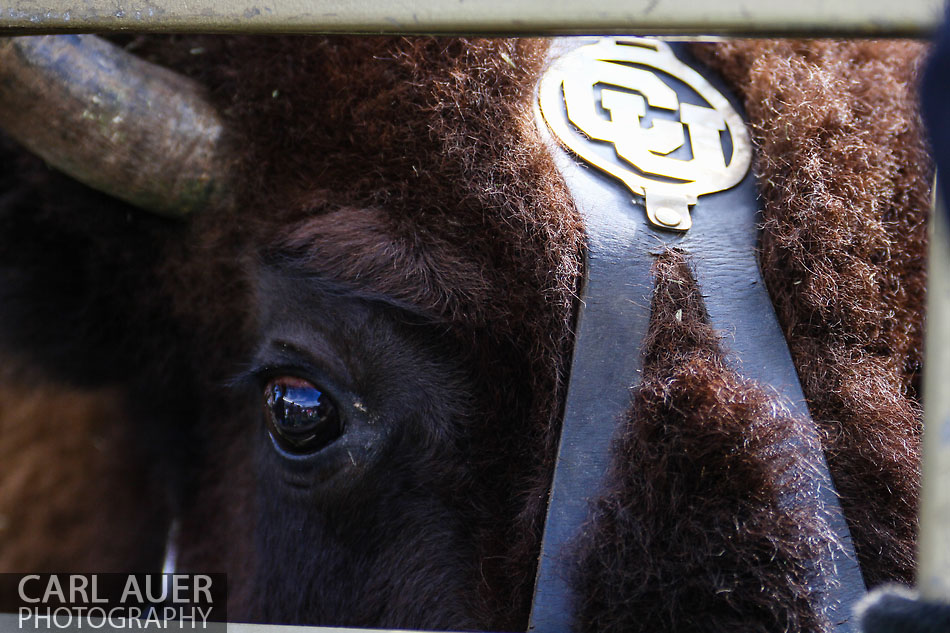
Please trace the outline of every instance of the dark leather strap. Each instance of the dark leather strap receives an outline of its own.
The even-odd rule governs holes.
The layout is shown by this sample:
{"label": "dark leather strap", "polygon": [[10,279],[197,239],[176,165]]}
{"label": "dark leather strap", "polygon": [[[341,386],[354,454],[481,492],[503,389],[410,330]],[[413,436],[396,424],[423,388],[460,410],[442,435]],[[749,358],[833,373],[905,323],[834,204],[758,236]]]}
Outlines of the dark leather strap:
{"label": "dark leather strap", "polygon": [[[647,221],[643,208],[632,205],[630,193],[613,178],[583,164],[559,146],[540,122],[557,164],[584,219],[589,237],[585,285],[582,290],[575,348],[557,464],[552,486],[529,630],[550,633],[570,630],[572,599],[564,569],[563,549],[578,533],[588,514],[588,500],[597,493],[607,469],[610,442],[630,400],[630,388],[638,383],[642,342],[649,322],[653,280],[650,272],[654,253],[667,244],[690,252],[714,328],[725,335],[724,344],[738,373],[774,389],[795,417],[810,420],[797,375],[759,270],[756,257],[758,210],[754,178],[750,174],[732,189],[700,197],[692,212],[692,227],[686,234],[657,231]],[[780,448],[821,465],[798,495],[819,499],[836,536],[821,548],[837,578],[814,577],[815,592],[834,626],[843,633],[855,630],[851,620],[852,606],[866,591],[848,530],[822,454],[814,455],[804,442]],[[592,42],[592,38],[563,38],[552,46],[553,56]],[[795,506],[801,498],[791,494],[778,502]],[[692,64],[683,46],[674,46],[678,57]],[[709,79],[726,96],[729,92],[720,81]],[[678,96],[690,88],[677,85]],[[742,112],[735,100],[729,97],[736,111]]]}

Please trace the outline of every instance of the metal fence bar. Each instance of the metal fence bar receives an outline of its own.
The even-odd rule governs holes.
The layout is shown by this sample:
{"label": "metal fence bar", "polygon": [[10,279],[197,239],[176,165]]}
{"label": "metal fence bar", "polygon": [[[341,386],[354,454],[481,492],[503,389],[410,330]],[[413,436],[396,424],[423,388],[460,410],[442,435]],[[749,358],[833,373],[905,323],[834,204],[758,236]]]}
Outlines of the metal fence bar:
{"label": "metal fence bar", "polygon": [[950,391],[946,387],[947,374],[950,369],[950,233],[948,229],[946,212],[938,194],[931,222],[930,251],[928,278],[927,317],[924,382],[924,431],[922,447],[922,476],[917,588],[924,599],[943,602],[950,601]]}
{"label": "metal fence bar", "polygon": [[793,35],[926,36],[936,28],[943,0],[796,0],[596,0],[588,3],[575,0],[461,0],[451,3],[440,0],[8,0],[0,5],[0,34],[110,31],[170,32],[314,33],[567,34],[668,34]]}

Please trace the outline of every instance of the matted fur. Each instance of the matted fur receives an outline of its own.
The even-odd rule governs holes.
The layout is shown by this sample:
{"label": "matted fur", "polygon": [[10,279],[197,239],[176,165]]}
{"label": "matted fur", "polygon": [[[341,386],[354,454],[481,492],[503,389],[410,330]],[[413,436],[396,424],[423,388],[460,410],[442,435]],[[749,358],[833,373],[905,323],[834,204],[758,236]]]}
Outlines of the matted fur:
{"label": "matted fur", "polygon": [[889,579],[912,583],[917,503],[920,418],[917,393],[922,352],[922,330],[926,276],[926,223],[933,173],[917,113],[916,74],[924,49],[921,43],[857,41],[848,42],[736,41],[701,49],[701,57],[724,74],[745,101],[756,146],[756,170],[764,203],[762,269],[795,361],[812,416],[823,427],[830,468],[839,491],[867,582],[872,586]]}

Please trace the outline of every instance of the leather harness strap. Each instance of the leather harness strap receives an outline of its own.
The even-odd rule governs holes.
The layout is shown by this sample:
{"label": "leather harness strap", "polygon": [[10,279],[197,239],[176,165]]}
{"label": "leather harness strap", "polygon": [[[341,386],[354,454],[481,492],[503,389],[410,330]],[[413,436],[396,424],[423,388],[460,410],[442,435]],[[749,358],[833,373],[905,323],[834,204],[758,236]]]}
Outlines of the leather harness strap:
{"label": "leather harness strap", "polygon": [[[552,485],[529,630],[547,633],[571,630],[571,593],[566,573],[565,547],[579,534],[588,515],[588,503],[597,493],[608,468],[611,440],[630,403],[630,389],[639,382],[641,347],[650,317],[653,254],[671,245],[690,253],[713,327],[724,336],[735,371],[775,391],[794,417],[811,422],[792,360],[766,289],[756,258],[759,216],[754,178],[749,172],[734,186],[696,198],[691,192],[674,204],[657,203],[649,214],[631,202],[631,194],[614,175],[590,167],[560,146],[548,128],[555,116],[575,127],[584,120],[561,100],[556,109],[542,97],[537,120],[584,221],[588,235],[586,276],[581,296],[573,361],[556,468]],[[834,579],[815,574],[813,595],[838,632],[853,632],[852,605],[866,592],[848,529],[823,455],[808,447],[820,444],[801,440],[776,449],[819,466],[808,472],[806,485],[776,501],[790,506],[817,499],[835,536],[820,548],[826,560],[814,562],[814,569],[835,569]],[[575,83],[590,86],[601,118],[618,124],[624,99],[629,112],[639,107],[635,98],[612,95],[610,104],[603,98],[607,90],[627,94],[645,93],[651,106],[650,90],[660,94],[662,87],[619,86],[621,72],[613,79]],[[613,159],[624,169],[620,144],[602,141],[609,128],[594,121],[578,142],[599,145],[600,161]],[[552,43],[552,61],[590,45],[617,46],[619,42],[584,38],[563,38]],[[703,106],[691,85],[656,72],[681,102]],[[704,151],[696,147],[700,135],[691,129],[685,144],[693,148],[669,154],[686,162]],[[691,226],[685,233],[657,229],[657,218],[677,223],[684,208]],[[628,62],[625,67],[639,70],[625,76],[645,82],[642,64]],[[719,119],[702,111],[693,117],[715,128]],[[677,57],[692,64],[684,45],[671,46]],[[662,53],[666,45],[638,39],[628,45],[659,47]],[[728,94],[723,83],[703,73],[721,95]],[[661,179],[660,194],[680,195],[665,185],[672,179]],[[680,107],[681,121],[686,124],[686,108]],[[741,112],[734,98],[728,97],[731,107]],[[654,136],[651,141],[662,145],[667,139]],[[727,144],[722,153],[739,153]],[[572,72],[584,63],[571,62]],[[651,205],[649,184],[645,204]],[[626,147],[628,156],[637,150]]]}

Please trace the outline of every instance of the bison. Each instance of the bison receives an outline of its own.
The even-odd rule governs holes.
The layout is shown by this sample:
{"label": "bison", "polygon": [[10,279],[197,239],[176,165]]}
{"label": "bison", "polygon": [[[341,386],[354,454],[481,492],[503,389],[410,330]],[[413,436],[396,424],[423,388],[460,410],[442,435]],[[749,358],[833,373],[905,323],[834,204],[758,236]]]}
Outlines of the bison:
{"label": "bison", "polygon": [[[0,345],[6,366],[2,410],[4,467],[0,490],[4,569],[158,570],[171,541],[179,570],[228,573],[231,620],[429,629],[526,630],[571,355],[575,314],[584,268],[585,229],[536,125],[533,94],[546,60],[548,41],[418,38],[118,36],[88,45],[115,52],[115,68],[152,73],[199,101],[144,101],[118,118],[110,146],[86,148],[58,123],[56,103],[28,103],[47,120],[33,136],[74,157],[69,172],[97,188],[80,184],[2,136],[0,149]],[[761,260],[869,585],[911,578],[916,510],[919,375],[930,164],[915,112],[914,74],[922,48],[909,42],[738,41],[696,47],[695,54],[736,88],[750,117],[763,210]],[[831,628],[809,587],[809,558],[829,528],[813,517],[776,503],[789,467],[767,449],[799,428],[762,387],[741,378],[724,360],[729,343],[710,327],[688,260],[674,250],[659,255],[642,381],[632,389],[603,488],[591,493],[591,518],[565,559],[573,590],[575,626],[580,631],[799,631]],[[53,67],[63,82],[89,81],[79,60],[62,56]],[[185,110],[210,117],[191,138],[175,137]],[[23,108],[9,108],[0,121],[21,138]],[[21,502],[32,484],[49,497]],[[139,86],[138,75],[116,79],[117,86]],[[121,127],[141,118],[145,132]]]}

